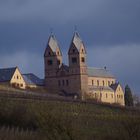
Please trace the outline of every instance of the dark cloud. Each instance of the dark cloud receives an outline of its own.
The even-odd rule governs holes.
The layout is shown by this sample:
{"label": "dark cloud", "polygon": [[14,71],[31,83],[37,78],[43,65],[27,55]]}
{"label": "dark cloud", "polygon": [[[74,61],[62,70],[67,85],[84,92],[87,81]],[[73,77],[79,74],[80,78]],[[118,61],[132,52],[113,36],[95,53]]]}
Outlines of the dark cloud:
{"label": "dark cloud", "polygon": [[[136,61],[140,59],[140,55],[138,53],[140,42],[140,27],[139,29],[140,21],[139,15],[140,11],[140,0],[119,0],[115,1],[109,0],[87,0],[83,1],[79,0],[59,0],[59,2],[56,0],[41,0],[43,1],[35,0],[0,0],[0,5],[0,65],[7,67],[11,65],[19,65],[23,71],[23,72],[32,71],[39,74],[41,76],[43,76],[43,55],[44,51],[50,31],[49,31],[52,27],[58,39],[64,55],[66,56],[68,49],[72,36],[74,30],[74,26],[77,25],[77,28],[89,51],[88,63],[91,65],[98,66],[103,67],[101,66],[107,65],[116,75],[123,83],[130,83],[140,93],[140,89],[138,83],[140,82],[138,76],[137,76],[140,69],[140,62]],[[93,49],[93,56],[91,53]]]}

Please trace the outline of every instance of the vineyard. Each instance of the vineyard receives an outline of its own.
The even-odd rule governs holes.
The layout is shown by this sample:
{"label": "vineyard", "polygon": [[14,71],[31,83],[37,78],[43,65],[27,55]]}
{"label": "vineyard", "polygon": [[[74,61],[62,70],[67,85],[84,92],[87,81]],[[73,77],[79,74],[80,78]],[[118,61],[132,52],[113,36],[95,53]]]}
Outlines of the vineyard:
{"label": "vineyard", "polygon": [[117,140],[140,140],[140,111],[136,109],[132,109],[122,107],[114,106],[92,102],[84,102],[77,100],[67,99],[60,97],[58,98],[54,95],[50,97],[46,95],[40,96],[37,94],[32,95],[28,93],[27,95],[24,93],[11,92],[11,95],[8,91],[4,96],[4,91],[1,91],[0,96],[0,140],[12,140],[10,139],[19,140],[25,139],[30,140],[87,140],[102,140],[106,139]]}

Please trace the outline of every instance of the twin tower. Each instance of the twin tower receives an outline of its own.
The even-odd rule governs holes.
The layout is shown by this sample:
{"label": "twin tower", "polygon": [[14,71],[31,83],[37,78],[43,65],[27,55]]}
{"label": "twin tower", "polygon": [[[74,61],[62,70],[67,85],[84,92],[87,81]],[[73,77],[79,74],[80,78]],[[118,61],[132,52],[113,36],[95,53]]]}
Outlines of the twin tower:
{"label": "twin tower", "polygon": [[62,58],[62,54],[57,40],[56,41],[56,37],[54,35],[50,35],[44,55],[45,73],[45,85],[49,92],[56,92],[58,93],[62,91],[69,93],[77,94],[81,95],[82,93],[86,93],[88,90],[88,76],[87,72],[86,55],[86,50],[84,44],[79,35],[77,32],[75,32],[72,39],[68,52],[68,61],[69,61],[68,65],[63,64]]}

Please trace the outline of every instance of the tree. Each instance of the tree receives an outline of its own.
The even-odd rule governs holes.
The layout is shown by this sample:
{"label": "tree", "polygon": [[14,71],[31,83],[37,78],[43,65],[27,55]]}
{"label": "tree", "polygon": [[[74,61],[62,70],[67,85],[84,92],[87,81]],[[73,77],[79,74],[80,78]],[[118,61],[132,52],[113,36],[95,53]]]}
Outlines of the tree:
{"label": "tree", "polygon": [[133,94],[133,98],[134,106],[140,108],[140,96],[139,96],[135,94],[134,96]]}
{"label": "tree", "polygon": [[133,106],[134,105],[133,100],[132,93],[130,88],[127,84],[125,87],[125,105],[128,106]]}

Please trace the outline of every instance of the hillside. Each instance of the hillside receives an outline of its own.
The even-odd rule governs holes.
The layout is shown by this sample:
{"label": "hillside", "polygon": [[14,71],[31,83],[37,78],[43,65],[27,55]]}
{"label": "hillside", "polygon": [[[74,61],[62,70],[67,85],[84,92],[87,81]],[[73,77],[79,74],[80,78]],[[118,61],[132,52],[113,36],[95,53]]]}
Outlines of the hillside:
{"label": "hillside", "polygon": [[106,139],[117,140],[124,139],[130,140],[128,139],[140,140],[140,111],[134,109],[115,107],[109,105],[105,105],[97,103],[78,102],[59,100],[60,101],[50,99],[42,100],[33,99],[27,100],[20,98],[15,99],[10,97],[4,97],[0,96],[0,127],[1,125],[0,134],[0,138],[5,137],[5,140],[11,140],[11,138],[15,140],[21,139],[26,140],[24,139],[49,140],[102,140]]}

